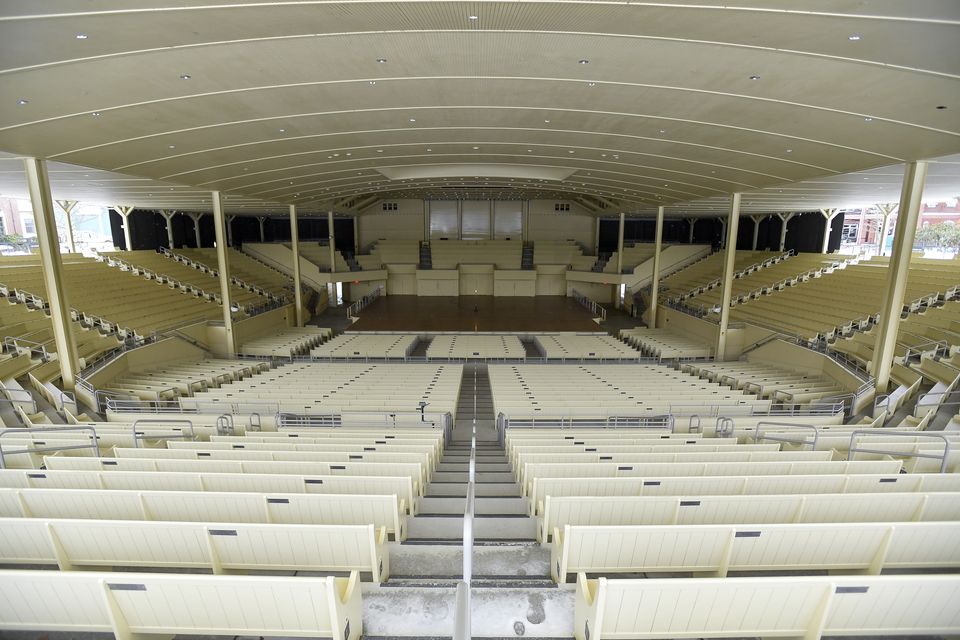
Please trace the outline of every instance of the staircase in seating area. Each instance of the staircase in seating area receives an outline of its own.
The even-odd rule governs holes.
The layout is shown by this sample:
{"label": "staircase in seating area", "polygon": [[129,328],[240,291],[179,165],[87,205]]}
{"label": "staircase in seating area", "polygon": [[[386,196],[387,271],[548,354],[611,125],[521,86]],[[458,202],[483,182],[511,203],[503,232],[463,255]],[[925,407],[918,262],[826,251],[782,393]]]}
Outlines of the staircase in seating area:
{"label": "staircase in seating area", "polygon": [[521,270],[534,270],[534,248],[533,243],[525,242],[522,249],[521,262]]}
{"label": "staircase in seating area", "polygon": [[425,270],[432,269],[432,254],[429,242],[420,242],[420,249],[418,269]]}
{"label": "staircase in seating area", "polygon": [[593,272],[602,273],[606,265],[610,258],[611,254],[607,253],[600,253],[596,261],[591,270]]}
{"label": "staircase in seating area", "polygon": [[346,253],[340,252],[343,256],[345,261],[348,265],[351,272],[358,271],[362,271],[362,267],[356,260],[352,253]]}
{"label": "staircase in seating area", "polygon": [[465,364],[453,434],[426,490],[417,515],[409,520],[408,539],[390,549],[391,576],[385,585],[364,587],[364,638],[433,638],[454,636],[456,585],[463,577],[463,540],[472,438],[476,436],[471,596],[472,600],[472,638],[570,638],[573,626],[574,590],[557,589],[550,576],[550,549],[535,542],[535,524],[497,434],[491,389],[485,363]]}

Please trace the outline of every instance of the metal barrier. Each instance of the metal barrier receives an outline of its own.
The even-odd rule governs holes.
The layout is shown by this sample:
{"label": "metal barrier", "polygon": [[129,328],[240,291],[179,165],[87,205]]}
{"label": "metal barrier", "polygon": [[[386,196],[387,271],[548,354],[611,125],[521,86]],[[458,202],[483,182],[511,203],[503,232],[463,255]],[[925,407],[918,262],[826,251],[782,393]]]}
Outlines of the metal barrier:
{"label": "metal barrier", "polygon": [[[856,430],[851,432],[847,461],[853,461],[856,453],[871,453],[896,457],[912,457],[917,458],[940,459],[941,463],[940,473],[946,473],[948,461],[951,448],[951,442],[947,437],[940,433],[913,431],[903,431],[872,429]],[[859,435],[875,436],[912,437],[921,437],[938,439],[944,441],[944,450],[942,455],[931,454],[916,452],[902,452],[878,449],[867,449],[856,446],[856,441]]]}
{"label": "metal barrier", "polygon": [[589,310],[593,315],[601,318],[601,321],[605,321],[607,313],[605,309],[598,304],[593,300],[574,289],[572,291],[572,297],[580,304]]}
{"label": "metal barrier", "polygon": [[[92,449],[95,457],[100,457],[98,439],[94,428],[87,426],[68,426],[70,427],[18,428],[12,428],[0,430],[0,438],[11,433],[27,433],[34,435],[52,432],[72,432],[79,431],[90,432],[92,436],[89,444],[55,446],[36,449],[27,448],[27,449],[9,452],[4,452],[0,445],[0,469],[6,469],[5,455],[17,455],[85,449]],[[46,442],[36,442],[33,444],[46,444]]]}
{"label": "metal barrier", "polygon": [[[764,440],[768,440],[804,445],[811,444],[811,450],[816,451],[819,439],[819,428],[813,425],[777,422],[758,422],[754,434],[754,438],[758,443]],[[785,436],[779,435],[764,435],[762,432],[764,426],[784,427],[790,429],[813,430],[813,438],[812,442],[808,441],[805,437],[799,440]]]}
{"label": "metal barrier", "polygon": [[[36,400],[28,390],[20,388],[3,388],[2,392],[7,398],[0,398],[0,402],[5,402],[12,405],[29,404],[31,413],[35,414],[39,412],[36,402]],[[14,396],[18,394],[25,394],[26,398],[24,399],[18,399]]]}
{"label": "metal barrier", "polygon": [[385,290],[383,285],[380,285],[369,294],[366,295],[358,301],[350,305],[347,309],[347,317],[358,317],[359,313],[374,301],[381,296],[383,291]]}
{"label": "metal barrier", "polygon": [[735,430],[735,422],[731,417],[720,416],[715,419],[715,433],[716,437],[733,437]]}
{"label": "metal barrier", "polygon": [[217,417],[215,425],[217,435],[234,435],[235,431],[234,426],[234,422],[232,414],[224,414]]}
{"label": "metal barrier", "polygon": [[[702,433],[702,428],[701,419],[698,414],[691,414],[688,419],[688,433]],[[696,419],[696,424],[694,427],[694,419]]]}
{"label": "metal barrier", "polygon": [[189,420],[183,420],[173,419],[169,420],[163,419],[138,419],[133,422],[131,427],[133,438],[133,448],[139,448],[139,440],[144,439],[186,439],[189,437],[182,433],[171,432],[171,435],[161,434],[153,434],[146,438],[142,432],[137,431],[138,425],[145,424],[157,424],[167,426],[179,424],[185,424],[190,428],[189,440],[196,440],[193,422]]}

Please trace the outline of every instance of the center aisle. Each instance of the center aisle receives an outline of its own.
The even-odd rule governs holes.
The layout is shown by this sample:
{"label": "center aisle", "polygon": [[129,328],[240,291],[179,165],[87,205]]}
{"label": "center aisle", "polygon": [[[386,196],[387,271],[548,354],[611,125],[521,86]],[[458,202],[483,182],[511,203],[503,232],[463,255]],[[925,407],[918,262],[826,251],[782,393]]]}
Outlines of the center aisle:
{"label": "center aisle", "polygon": [[486,364],[466,364],[464,370],[453,436],[426,490],[417,515],[409,520],[408,540],[390,545],[391,579],[381,586],[364,585],[364,637],[452,637],[455,613],[455,588],[463,573],[463,526],[468,488],[471,441],[475,421],[477,434],[472,595],[472,638],[532,637],[537,638],[571,638],[573,627],[574,590],[557,588],[549,573],[550,550],[535,543],[535,525],[497,435],[492,397]]}

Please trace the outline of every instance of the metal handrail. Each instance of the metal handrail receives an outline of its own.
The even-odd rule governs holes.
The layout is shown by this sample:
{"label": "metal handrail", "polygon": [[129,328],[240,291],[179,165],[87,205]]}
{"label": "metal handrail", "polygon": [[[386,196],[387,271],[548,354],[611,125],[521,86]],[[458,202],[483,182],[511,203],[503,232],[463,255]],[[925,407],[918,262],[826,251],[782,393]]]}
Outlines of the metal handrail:
{"label": "metal handrail", "polygon": [[357,317],[360,312],[381,296],[383,291],[385,290],[383,285],[378,285],[371,293],[364,296],[358,301],[350,305],[347,309],[347,317]]}
{"label": "metal handrail", "polygon": [[716,437],[733,437],[735,430],[735,422],[732,417],[724,416],[718,416],[715,421],[715,433]]}
{"label": "metal handrail", "polygon": [[36,449],[29,448],[5,453],[0,445],[0,469],[6,469],[5,455],[15,455],[52,452],[85,449],[89,448],[93,450],[95,457],[100,457],[98,438],[95,429],[89,426],[68,426],[70,427],[18,428],[11,428],[0,430],[0,438],[10,433],[20,433],[41,434],[47,432],[58,432],[89,431],[92,435],[90,444],[47,447]]}
{"label": "metal handrail", "polygon": [[[771,440],[779,442],[786,442],[804,445],[811,444],[812,446],[811,450],[816,451],[819,439],[819,428],[814,425],[799,424],[795,423],[771,422],[764,422],[762,421],[757,423],[754,438],[758,443],[763,440]],[[812,430],[814,433],[812,443],[807,441],[805,437],[801,440],[775,435],[762,435],[762,429],[765,426],[770,426]]]}
{"label": "metal handrail", "polygon": [[[697,414],[691,414],[688,419],[688,433],[702,433],[702,425],[700,416]],[[696,427],[694,427],[694,419],[696,419]],[[696,431],[693,429],[696,428]]]}
{"label": "metal handrail", "polygon": [[189,439],[194,440],[196,439],[193,422],[189,420],[183,420],[175,419],[171,420],[157,419],[138,419],[133,422],[131,427],[133,438],[133,448],[139,448],[139,440],[144,439],[186,439],[188,436],[180,432],[179,434],[173,433],[171,435],[161,434],[153,434],[148,437],[144,436],[142,432],[138,433],[137,428],[138,424],[161,424],[166,426],[178,424],[184,424],[188,426],[190,431]]}
{"label": "metal handrail", "polygon": [[593,300],[573,288],[572,292],[574,300],[589,310],[596,316],[600,317],[601,321],[605,321],[607,313],[606,310]]}
{"label": "metal handrail", "polygon": [[[28,390],[20,388],[8,388],[4,387],[1,392],[6,395],[6,399],[10,404],[29,403],[31,407],[31,413],[37,413],[38,411],[36,400]],[[19,400],[13,397],[14,394],[25,394],[27,398],[26,400]],[[0,397],[0,401],[4,400]]]}
{"label": "metal handrail", "polygon": [[[857,452],[872,453],[897,457],[905,457],[941,459],[940,473],[946,473],[951,446],[950,440],[944,435],[939,433],[912,431],[901,431],[870,429],[868,430],[856,430],[851,432],[847,460],[852,461]],[[924,437],[938,439],[944,441],[944,450],[942,455],[938,455],[915,452],[900,452],[896,451],[860,448],[856,446],[856,440],[859,435],[876,435],[900,437]]]}
{"label": "metal handrail", "polygon": [[232,414],[224,414],[217,417],[215,424],[217,435],[235,435],[235,426],[233,416]]}

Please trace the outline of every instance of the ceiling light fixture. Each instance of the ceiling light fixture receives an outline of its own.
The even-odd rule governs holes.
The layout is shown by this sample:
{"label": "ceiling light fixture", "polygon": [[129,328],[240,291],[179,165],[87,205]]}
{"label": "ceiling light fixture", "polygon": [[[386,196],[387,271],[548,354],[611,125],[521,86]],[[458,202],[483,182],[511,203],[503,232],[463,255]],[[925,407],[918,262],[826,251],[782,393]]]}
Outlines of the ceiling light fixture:
{"label": "ceiling light fixture", "polygon": [[175,145],[169,145],[168,148],[171,149],[175,149]]}
{"label": "ceiling light fixture", "polygon": [[388,61],[384,58],[377,58],[376,61],[377,63],[382,64],[386,63]]}
{"label": "ceiling light fixture", "polygon": [[286,130],[284,128],[280,128],[282,129],[279,129],[280,134],[281,133],[285,133]]}
{"label": "ceiling light fixture", "polygon": [[369,83],[371,85],[375,85],[378,83],[374,80],[370,80]]}
{"label": "ceiling light fixture", "polygon": [[479,147],[477,146],[473,146],[472,149],[475,150],[479,150]]}
{"label": "ceiling light fixture", "polygon": [[81,33],[76,33],[75,38],[79,40],[84,40],[88,38],[87,34]]}
{"label": "ceiling light fixture", "polygon": [[579,61],[578,59],[578,64],[584,65],[589,64],[590,61],[587,59],[580,59]]}
{"label": "ceiling light fixture", "polygon": [[756,75],[753,75],[749,76],[749,78],[750,80],[755,81],[760,79],[760,76]]}
{"label": "ceiling light fixture", "polygon": [[189,80],[191,79],[191,75],[187,74],[181,74],[180,77],[181,80]]}
{"label": "ceiling light fixture", "polygon": [[417,121],[416,120],[415,118],[411,118],[410,117],[409,122],[413,123]]}
{"label": "ceiling light fixture", "polygon": [[848,40],[851,41],[857,41],[861,40],[861,36],[856,34],[853,34],[848,36]]}
{"label": "ceiling light fixture", "polygon": [[864,120],[866,122],[872,122],[873,120],[873,118],[871,117],[865,117]]}
{"label": "ceiling light fixture", "polygon": [[97,117],[101,116],[101,112],[98,112],[96,111],[91,113],[92,116]]}
{"label": "ceiling light fixture", "polygon": [[786,153],[792,153],[793,150],[791,149],[785,149]]}
{"label": "ceiling light fixture", "polygon": [[22,99],[18,99],[17,104],[21,106],[23,106],[29,103],[29,101],[21,98]]}
{"label": "ceiling light fixture", "polygon": [[598,83],[590,81],[592,82],[588,82],[587,86],[593,88],[591,87],[596,87],[597,84]]}
{"label": "ceiling light fixture", "polygon": [[480,18],[476,15],[469,15],[468,18],[468,20],[472,21],[476,21]]}

